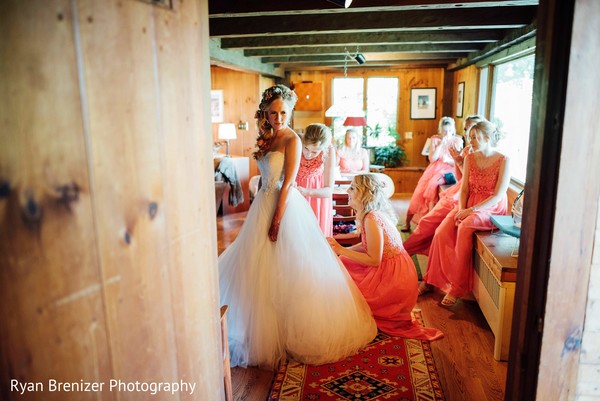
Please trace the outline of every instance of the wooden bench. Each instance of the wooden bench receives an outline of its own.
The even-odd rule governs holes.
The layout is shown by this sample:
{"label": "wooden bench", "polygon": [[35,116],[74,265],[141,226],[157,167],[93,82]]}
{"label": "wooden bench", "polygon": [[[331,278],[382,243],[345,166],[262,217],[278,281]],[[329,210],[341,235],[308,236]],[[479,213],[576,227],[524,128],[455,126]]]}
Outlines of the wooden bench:
{"label": "wooden bench", "polygon": [[498,231],[490,232],[475,232],[474,237],[474,245],[473,266],[474,270],[473,293],[495,337],[494,354],[494,359],[504,361],[508,360],[512,321],[517,271],[517,258],[510,255],[518,249],[518,239]]}

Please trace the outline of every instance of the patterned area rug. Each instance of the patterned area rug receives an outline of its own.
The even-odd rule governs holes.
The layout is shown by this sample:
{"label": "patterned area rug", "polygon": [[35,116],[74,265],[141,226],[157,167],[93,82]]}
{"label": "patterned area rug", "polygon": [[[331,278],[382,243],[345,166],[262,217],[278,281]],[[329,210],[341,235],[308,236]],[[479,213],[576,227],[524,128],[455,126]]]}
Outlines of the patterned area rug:
{"label": "patterned area rug", "polygon": [[[424,341],[390,336],[379,332],[376,338],[365,348],[356,355],[335,363],[318,366],[306,365],[292,361],[283,365],[276,373],[267,401],[344,401],[348,400],[359,401],[426,401],[440,401],[445,400],[433,358],[429,341]],[[420,312],[414,311],[414,316],[422,324]]]}

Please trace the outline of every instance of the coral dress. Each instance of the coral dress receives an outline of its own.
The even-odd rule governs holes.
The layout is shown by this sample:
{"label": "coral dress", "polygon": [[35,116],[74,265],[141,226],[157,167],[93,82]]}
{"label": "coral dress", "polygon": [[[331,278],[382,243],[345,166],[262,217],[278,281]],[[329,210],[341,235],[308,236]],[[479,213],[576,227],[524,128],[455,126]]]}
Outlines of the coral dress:
{"label": "coral dress", "polygon": [[283,176],[284,156],[283,152],[271,151],[257,161],[263,183],[247,214],[245,222],[235,240],[219,257],[220,303],[229,305],[227,319],[232,367],[253,365],[274,369],[282,361],[289,357],[308,364],[319,364],[335,362],[355,353],[369,343],[377,335],[377,328],[368,304],[321,232],[314,214],[303,196],[294,188],[290,189],[286,210],[281,221],[277,241],[270,242],[268,232],[279,197]]}
{"label": "coral dress", "polygon": [[[301,158],[299,170],[297,174],[296,181],[297,185],[309,189],[322,188],[324,183],[324,159],[323,161],[324,151],[311,160],[306,160],[303,154]],[[327,198],[307,197],[306,198],[310,205],[316,216],[322,231],[327,238],[333,236],[333,204],[331,195]],[[333,148],[329,148],[329,152],[333,152]]]}
{"label": "coral dress", "polygon": [[[424,216],[420,220],[416,228],[409,237],[404,242],[404,247],[409,255],[419,254],[428,255],[430,246],[436,229],[457,204],[459,196],[462,179],[460,173],[455,167],[455,174],[458,179],[457,183],[452,186],[441,193],[438,201],[433,208]],[[470,148],[463,148],[462,157],[466,157]]]}
{"label": "coral dress", "polygon": [[[428,328],[422,327],[412,320],[411,313],[416,304],[418,293],[418,279],[414,263],[403,247],[400,235],[396,227],[386,218],[378,212],[370,212],[364,219],[373,219],[378,226],[382,227],[384,236],[383,254],[381,264],[375,267],[364,265],[344,256],[339,257],[363,294],[373,313],[377,325],[380,330],[390,335],[425,340],[433,340],[443,337],[443,333],[435,328]],[[364,224],[361,230],[362,243],[363,249],[367,248]]]}
{"label": "coral dress", "polygon": [[361,147],[358,152],[354,153],[344,148],[337,150],[337,155],[339,163],[340,173],[351,173],[359,171],[364,171],[369,167],[364,165],[364,161],[367,156],[367,150]]}
{"label": "coral dress", "polygon": [[439,135],[432,136],[430,154],[433,154],[437,148],[441,146],[442,148],[438,159],[430,163],[419,180],[409,203],[407,214],[412,214],[414,223],[419,223],[420,219],[426,214],[438,199],[438,186],[445,184],[444,174],[452,172],[454,168],[449,150],[452,146],[461,151],[463,144],[462,139],[455,135],[444,142]]}
{"label": "coral dress", "polygon": [[[471,292],[473,283],[472,262],[473,231],[492,230],[493,224],[490,219],[490,215],[505,215],[507,210],[507,200],[506,195],[495,205],[481,209],[469,215],[457,226],[454,217],[458,211],[458,205],[446,216],[436,231],[430,248],[427,271],[424,281],[435,286],[452,295],[459,298],[467,295]],[[506,156],[500,156],[493,164],[481,170],[474,161],[474,153],[467,156],[469,160],[469,196],[467,200],[467,208],[477,204],[494,194],[500,171]]]}

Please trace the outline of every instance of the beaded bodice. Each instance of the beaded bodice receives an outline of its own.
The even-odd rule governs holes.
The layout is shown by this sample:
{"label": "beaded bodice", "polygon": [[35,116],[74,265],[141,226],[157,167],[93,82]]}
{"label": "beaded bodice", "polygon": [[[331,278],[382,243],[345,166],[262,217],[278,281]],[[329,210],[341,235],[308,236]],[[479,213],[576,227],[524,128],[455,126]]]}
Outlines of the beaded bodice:
{"label": "beaded bodice", "polygon": [[[380,212],[372,211],[365,216],[365,220],[369,219],[373,219],[379,227],[381,227],[383,231],[383,253],[382,260],[390,259],[401,253],[403,249],[402,242],[398,229],[385,218]],[[367,250],[367,246],[365,229],[365,225],[363,223],[361,230],[361,239],[364,249]]]}
{"label": "beaded bodice", "polygon": [[300,162],[300,167],[297,176],[297,180],[302,181],[323,175],[324,169],[323,156],[323,152],[312,159],[308,160],[302,155]]}
{"label": "beaded bodice", "polygon": [[281,189],[283,181],[284,153],[279,151],[270,151],[264,155],[264,156],[257,160],[257,164],[261,174],[261,189],[267,193]]}
{"label": "beaded bodice", "polygon": [[466,156],[469,161],[469,192],[470,196],[476,194],[487,197],[493,195],[494,193],[499,176],[500,168],[505,159],[504,155],[499,156],[492,164],[482,169],[477,165],[475,157],[476,153],[472,153]]}

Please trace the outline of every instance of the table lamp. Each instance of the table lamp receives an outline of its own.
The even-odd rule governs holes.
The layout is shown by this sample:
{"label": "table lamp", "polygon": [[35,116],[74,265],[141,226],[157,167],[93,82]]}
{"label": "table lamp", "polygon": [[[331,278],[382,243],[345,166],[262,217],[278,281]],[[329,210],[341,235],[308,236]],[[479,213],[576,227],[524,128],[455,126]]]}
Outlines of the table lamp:
{"label": "table lamp", "polygon": [[230,156],[229,153],[229,140],[233,139],[237,139],[236,130],[235,124],[231,123],[223,123],[219,124],[218,131],[218,139],[226,141],[226,156]]}

